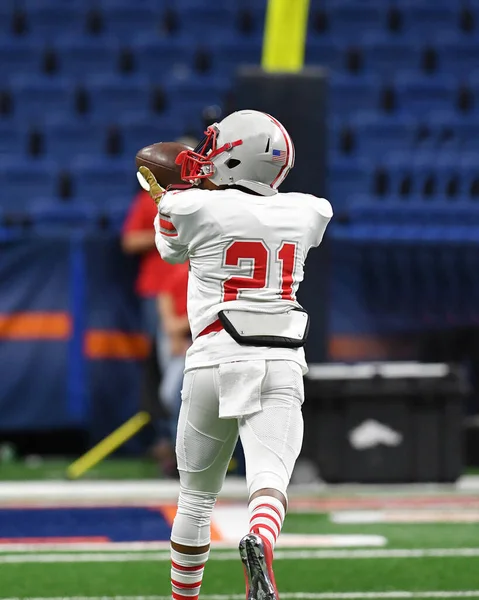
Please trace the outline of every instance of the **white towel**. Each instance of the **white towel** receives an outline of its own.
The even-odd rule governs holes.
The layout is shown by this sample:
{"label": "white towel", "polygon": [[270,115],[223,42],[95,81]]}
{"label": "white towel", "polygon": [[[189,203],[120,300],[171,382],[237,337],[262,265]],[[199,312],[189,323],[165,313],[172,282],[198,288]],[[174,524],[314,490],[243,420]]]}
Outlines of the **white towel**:
{"label": "white towel", "polygon": [[238,418],[261,411],[261,388],[266,372],[266,360],[251,360],[225,363],[219,364],[219,418]]}

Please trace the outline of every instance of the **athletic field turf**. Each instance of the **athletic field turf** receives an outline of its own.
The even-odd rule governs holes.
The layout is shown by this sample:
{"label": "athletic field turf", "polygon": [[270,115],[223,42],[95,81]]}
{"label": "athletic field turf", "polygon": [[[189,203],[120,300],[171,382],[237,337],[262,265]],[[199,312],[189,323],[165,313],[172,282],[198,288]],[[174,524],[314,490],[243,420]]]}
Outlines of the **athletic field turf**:
{"label": "athletic field turf", "polygon": [[[293,547],[292,543],[277,548],[275,567],[279,589],[284,600],[291,598],[316,600],[420,598],[479,598],[479,494],[354,496],[340,495],[293,501],[284,529],[284,533],[302,535],[302,548]],[[77,543],[69,546],[51,539],[49,545],[37,546],[32,539],[13,540],[1,539],[2,519],[7,518],[5,510],[0,518],[0,599],[13,598],[117,599],[169,598],[169,556],[163,542]],[[242,569],[236,550],[223,547],[213,550],[205,572],[201,597],[211,600],[243,599],[244,593]],[[139,539],[146,539],[140,531],[145,525],[140,519],[138,523]],[[315,534],[322,534],[322,538],[311,538]]]}

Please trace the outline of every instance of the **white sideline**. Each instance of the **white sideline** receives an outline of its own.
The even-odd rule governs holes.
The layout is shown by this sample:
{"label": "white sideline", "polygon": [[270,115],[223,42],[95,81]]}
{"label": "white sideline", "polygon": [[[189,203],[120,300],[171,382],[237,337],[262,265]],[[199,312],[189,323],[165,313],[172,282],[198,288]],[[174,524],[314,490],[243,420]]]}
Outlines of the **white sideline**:
{"label": "white sideline", "polygon": [[[447,598],[451,599],[456,598],[475,598],[479,597],[479,590],[459,590],[457,591],[418,591],[366,592],[310,593],[306,592],[288,593],[282,593],[280,597],[289,600],[384,600],[427,598]],[[170,596],[65,596],[61,597],[39,597],[17,598],[19,597],[0,598],[0,600],[171,600]],[[244,600],[244,594],[232,594],[230,595],[201,595],[202,600]]]}
{"label": "white sideline", "polygon": [[[22,505],[37,504],[41,502],[52,503],[56,506],[71,503],[112,503],[116,505],[124,503],[138,502],[142,505],[167,500],[176,501],[179,490],[178,482],[154,480],[124,481],[112,481],[97,480],[93,481],[0,481],[0,504],[5,505],[11,502]],[[353,493],[366,494],[370,493],[392,495],[403,494],[407,495],[428,493],[475,492],[479,492],[479,476],[462,476],[455,484],[401,484],[397,485],[355,484],[328,485],[322,482],[300,485],[291,485],[289,491],[290,497],[301,496],[315,497],[319,493],[331,492],[344,494]],[[231,476],[227,477],[220,498],[247,499],[247,490],[244,478]]]}
{"label": "white sideline", "polygon": [[[275,560],[302,560],[306,559],[329,560],[344,560],[394,558],[465,557],[479,557],[479,548],[447,548],[445,549],[392,549],[370,550],[363,549],[357,550],[278,550],[275,554]],[[145,561],[164,562],[170,560],[170,552],[118,552],[76,553],[72,552],[36,554],[6,554],[0,555],[0,564],[55,563],[93,563],[136,562]],[[237,551],[225,551],[221,552],[213,552],[211,556],[213,560],[227,561],[232,560],[239,560]]]}

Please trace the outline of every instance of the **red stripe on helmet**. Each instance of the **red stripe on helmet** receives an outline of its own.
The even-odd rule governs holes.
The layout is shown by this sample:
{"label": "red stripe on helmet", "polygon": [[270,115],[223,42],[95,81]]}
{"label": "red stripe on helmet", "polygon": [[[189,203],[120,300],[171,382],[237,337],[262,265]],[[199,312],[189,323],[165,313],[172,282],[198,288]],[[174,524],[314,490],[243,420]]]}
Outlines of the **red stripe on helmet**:
{"label": "red stripe on helmet", "polygon": [[[290,155],[294,156],[295,151],[294,146],[290,137],[286,130],[280,122],[271,115],[264,113],[278,126],[283,135],[286,145],[286,154],[287,152],[286,160],[277,176],[269,186],[273,188],[276,183],[281,177],[286,168],[289,168],[289,163]],[[283,177],[279,183],[282,183],[286,175],[285,173]]]}

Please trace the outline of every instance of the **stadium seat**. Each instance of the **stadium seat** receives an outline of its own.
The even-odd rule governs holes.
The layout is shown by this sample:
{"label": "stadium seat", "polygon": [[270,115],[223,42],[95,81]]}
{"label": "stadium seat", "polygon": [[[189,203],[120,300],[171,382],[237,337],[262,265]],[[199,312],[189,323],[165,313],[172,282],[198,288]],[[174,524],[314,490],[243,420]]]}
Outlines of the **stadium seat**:
{"label": "stadium seat", "polygon": [[358,41],[366,32],[380,30],[385,27],[386,19],[385,9],[377,3],[369,4],[364,3],[360,4],[350,0],[336,2],[329,7],[328,13],[330,30],[332,34],[347,41],[348,44]]}
{"label": "stadium seat", "polygon": [[67,34],[80,34],[85,32],[85,11],[81,9],[78,5],[67,5],[52,1],[42,2],[31,3],[26,13],[27,17],[28,34],[35,37],[50,41],[55,38]]}
{"label": "stadium seat", "polygon": [[435,3],[427,3],[420,4],[413,0],[410,3],[401,9],[403,22],[403,30],[406,34],[414,36],[421,40],[440,40],[441,35],[446,34],[458,27],[459,21],[459,13],[457,5],[453,2],[448,5],[439,5]]}
{"label": "stadium seat", "polygon": [[44,131],[44,151],[48,157],[59,161],[72,160],[79,156],[101,156],[105,154],[106,150],[106,128],[97,123],[94,123],[83,120],[71,120],[73,119],[61,120],[56,119],[46,125]]}
{"label": "stadium seat", "polygon": [[236,35],[236,16],[227,3],[206,4],[202,2],[187,3],[179,3],[175,8],[179,25],[179,34],[197,42],[202,42],[206,40],[213,42],[223,39],[230,39]]}
{"label": "stadium seat", "polygon": [[413,74],[404,74],[397,77],[395,82],[397,103],[399,110],[407,114],[420,116],[427,115],[436,110],[453,110],[457,90],[454,78],[450,75],[445,75],[430,77],[421,76]]}
{"label": "stadium seat", "polygon": [[89,207],[80,203],[75,203],[63,204],[53,201],[50,197],[40,198],[29,206],[28,213],[35,231],[45,234],[66,230],[79,230],[83,231],[96,229],[98,222],[98,214]]}
{"label": "stadium seat", "polygon": [[[113,201],[118,204],[126,204],[131,201],[132,196],[137,189],[138,184],[135,175],[134,163],[130,160],[115,160],[107,158],[80,158],[72,162],[71,171],[73,182],[73,196],[94,203],[107,204]],[[104,174],[108,173],[107,179]]]}
{"label": "stadium seat", "polygon": [[[131,8],[132,3],[131,0],[101,0],[101,5],[104,9],[111,10],[125,8]],[[159,13],[161,12],[160,7],[164,3],[157,0],[135,0],[135,5],[143,8],[147,8]]]}
{"label": "stadium seat", "polygon": [[109,39],[104,36],[99,39],[84,36],[76,37],[69,36],[58,39],[55,44],[56,54],[59,72],[63,75],[71,77],[81,77],[88,76],[96,72],[108,75],[117,73],[119,68],[119,48],[116,40]]}
{"label": "stadium seat", "polygon": [[248,65],[259,66],[261,63],[262,43],[259,39],[246,40],[242,38],[233,38],[233,39],[216,42],[209,47],[212,57],[212,65],[214,74],[223,77],[233,77],[238,67],[242,65]]}
{"label": "stadium seat", "polygon": [[70,79],[58,77],[52,78],[30,75],[13,77],[10,86],[13,102],[13,114],[15,119],[30,122],[41,122],[49,115],[57,115],[70,116],[74,115],[75,99],[75,84]]}
{"label": "stadium seat", "polygon": [[160,38],[157,36],[145,36],[143,33],[140,37],[132,39],[131,44],[131,50],[133,54],[134,66],[136,72],[153,78],[157,78],[161,81],[166,77],[188,77],[191,73],[193,69],[193,61],[194,47],[186,40],[182,38]]}
{"label": "stadium seat", "polygon": [[329,187],[328,196],[334,206],[342,209],[348,207],[351,200],[355,195],[363,193],[369,193],[369,165],[363,161],[358,159],[346,159],[338,157],[333,157],[329,166]]}
{"label": "stadium seat", "polygon": [[161,32],[161,20],[159,15],[153,9],[148,6],[139,5],[135,4],[115,6],[108,5],[104,6],[102,13],[103,17],[103,26],[105,34],[118,38],[122,43],[126,42],[140,30],[146,35]]}
{"label": "stadium seat", "polygon": [[12,35],[12,28],[14,8],[13,3],[9,2],[0,2],[0,35]]}
{"label": "stadium seat", "polygon": [[139,149],[154,142],[166,141],[170,141],[179,137],[183,132],[181,127],[177,121],[173,122],[167,118],[152,119],[151,117],[143,118],[128,117],[119,123],[121,134],[121,143],[122,155],[126,158],[133,159]]}
{"label": "stadium seat", "polygon": [[167,88],[168,102],[168,109],[177,115],[181,115],[192,123],[196,122],[206,107],[214,105],[222,106],[229,83],[229,79],[217,77],[191,77],[185,80],[170,81]]}
{"label": "stadium seat", "polygon": [[359,111],[369,111],[379,109],[379,79],[371,75],[357,76],[333,73],[330,84],[330,100],[329,105],[332,115],[345,116],[349,116]]}
{"label": "stadium seat", "polygon": [[54,198],[57,196],[58,176],[58,169],[55,161],[43,160],[27,160],[10,159],[4,158],[0,164],[0,188],[2,192],[0,200],[3,206],[7,206],[11,208],[21,208],[32,204],[35,199],[42,197]]}
{"label": "stadium seat", "polygon": [[42,68],[43,48],[37,43],[28,39],[9,36],[0,37],[0,78],[3,84],[8,80],[10,76],[23,73],[40,74]]}
{"label": "stadium seat", "polygon": [[323,65],[333,69],[338,69],[344,66],[344,60],[345,50],[342,44],[335,38],[329,36],[321,37],[316,37],[309,35],[307,40],[305,52],[305,60],[306,64],[317,65]]}
{"label": "stadium seat", "polygon": [[147,78],[138,75],[126,77],[122,76],[95,76],[88,80],[87,85],[91,116],[108,122],[115,122],[123,115],[129,113],[137,113],[148,114],[151,110],[151,85]]}
{"label": "stadium seat", "polygon": [[381,159],[388,153],[400,151],[412,151],[414,144],[417,127],[416,122],[412,117],[391,115],[391,116],[376,115],[371,113],[360,115],[353,119],[352,123],[356,133],[356,151],[361,155],[376,159]]}
{"label": "stadium seat", "polygon": [[17,156],[19,160],[23,160],[27,154],[28,142],[28,129],[19,125],[13,121],[0,121],[0,166],[4,159],[9,159],[12,157]]}
{"label": "stadium seat", "polygon": [[454,76],[467,81],[472,72],[478,69],[479,65],[479,39],[475,37],[471,38],[457,34],[444,40],[437,46],[437,50],[439,57],[439,67],[442,72],[455,74]]}
{"label": "stadium seat", "polygon": [[364,68],[369,72],[380,76],[389,81],[395,77],[399,71],[412,71],[415,69],[419,70],[420,62],[420,50],[419,43],[402,37],[398,39],[384,33],[373,32],[373,34],[365,35],[362,44],[362,52],[364,63]]}
{"label": "stadium seat", "polygon": [[445,137],[448,133],[454,141],[453,147],[455,151],[465,153],[479,151],[479,124],[477,117],[452,113],[448,111],[441,111],[431,114],[427,120],[429,127],[440,136]]}

